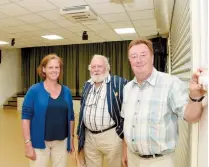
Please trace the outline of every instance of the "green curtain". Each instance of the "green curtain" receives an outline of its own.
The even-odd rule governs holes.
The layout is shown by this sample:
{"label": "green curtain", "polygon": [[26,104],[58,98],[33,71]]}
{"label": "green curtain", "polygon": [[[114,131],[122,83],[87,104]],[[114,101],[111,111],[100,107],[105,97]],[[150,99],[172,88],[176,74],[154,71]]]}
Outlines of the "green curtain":
{"label": "green curtain", "polygon": [[121,41],[120,44],[119,44],[115,42],[109,43],[105,43],[104,46],[103,51],[103,55],[107,56],[109,59],[110,64],[111,68],[111,73],[117,75],[122,76],[127,79],[130,80],[133,78],[133,74],[131,69],[130,64],[128,60],[128,46],[130,42],[131,41]]}
{"label": "green curtain", "polygon": [[127,51],[128,45],[131,41],[119,41],[117,42],[106,42],[102,43],[82,44],[75,45],[53,46],[45,47],[23,48],[22,51],[22,62],[23,82],[25,91],[33,84],[41,81],[40,77],[37,74],[36,70],[40,63],[40,62],[44,56],[51,53],[55,53],[63,59],[64,64],[63,71],[63,75],[62,79],[60,83],[70,87],[73,96],[80,96],[81,94],[83,85],[90,77],[88,66],[90,63],[91,59],[94,54],[99,54],[107,56],[109,60],[111,68],[111,74],[115,75],[119,75],[126,78],[130,80],[133,76],[128,60],[127,55]]}
{"label": "green curtain", "polygon": [[78,78],[78,83],[77,87],[78,91],[78,95],[81,95],[82,91],[82,88],[85,82],[90,78],[90,74],[88,68],[89,62],[90,64],[91,59],[94,54],[102,54],[102,49],[103,43],[96,43],[92,44],[83,44],[78,46],[78,68],[77,72]]}
{"label": "green curtain", "polygon": [[[22,51],[22,62],[23,82],[25,91],[33,84],[41,81],[40,77],[37,75],[36,70],[40,63],[40,62],[44,56],[51,53],[55,53],[62,58],[64,63],[62,79],[60,83],[68,86],[71,90],[73,96],[81,96],[82,88],[84,84],[90,77],[88,67],[90,63],[91,59],[94,54],[100,54],[106,56],[109,60],[110,65],[111,69],[110,73],[113,75],[118,75],[125,78],[129,80],[133,79],[133,75],[128,58],[128,46],[131,41],[117,41],[115,42],[94,43],[88,44],[78,44],[74,45],[54,46],[45,47],[23,48]],[[165,56],[160,53],[161,52],[156,52],[155,59],[155,67],[161,71],[165,68]]]}

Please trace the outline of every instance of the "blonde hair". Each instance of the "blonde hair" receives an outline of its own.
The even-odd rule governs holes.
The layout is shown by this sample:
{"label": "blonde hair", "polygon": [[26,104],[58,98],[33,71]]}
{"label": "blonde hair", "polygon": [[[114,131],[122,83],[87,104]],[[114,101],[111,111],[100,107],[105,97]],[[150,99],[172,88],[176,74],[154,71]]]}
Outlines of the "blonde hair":
{"label": "blonde hair", "polygon": [[40,64],[37,69],[37,72],[40,77],[45,80],[46,79],[46,75],[43,71],[43,68],[45,68],[49,61],[53,59],[57,59],[59,61],[60,65],[60,73],[59,78],[60,80],[62,75],[63,69],[63,63],[62,59],[55,54],[49,54],[47,55],[42,59]]}
{"label": "blonde hair", "polygon": [[137,39],[139,40],[135,40],[131,41],[128,47],[128,52],[131,48],[132,47],[136,45],[145,44],[149,49],[152,55],[154,54],[153,48],[152,41],[145,39]]}

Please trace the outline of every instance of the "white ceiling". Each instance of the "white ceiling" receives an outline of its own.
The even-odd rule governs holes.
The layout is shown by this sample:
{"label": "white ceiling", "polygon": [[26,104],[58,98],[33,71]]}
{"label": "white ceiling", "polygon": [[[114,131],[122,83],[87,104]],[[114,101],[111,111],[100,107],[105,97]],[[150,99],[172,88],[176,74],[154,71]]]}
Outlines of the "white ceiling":
{"label": "white ceiling", "polygon": [[[60,45],[69,44],[90,43],[108,41],[133,40],[142,36],[150,37],[158,35],[158,30],[156,24],[156,20],[154,12],[154,5],[153,0],[80,0],[0,0],[0,41],[6,41],[10,43],[12,38],[15,38],[15,47],[18,48],[40,46]],[[95,12],[99,15],[98,21],[81,23],[74,22],[65,16],[60,14],[60,8],[65,6],[76,6],[79,5],[88,5],[92,7]],[[131,28],[133,27],[136,31],[136,34],[119,35],[115,33],[114,28]],[[59,40],[51,41],[43,38],[40,36],[54,34],[64,37],[64,40]],[[81,40],[82,33],[84,30],[88,32],[89,40],[85,41]],[[11,47],[10,45],[1,45],[0,48],[6,48]]]}

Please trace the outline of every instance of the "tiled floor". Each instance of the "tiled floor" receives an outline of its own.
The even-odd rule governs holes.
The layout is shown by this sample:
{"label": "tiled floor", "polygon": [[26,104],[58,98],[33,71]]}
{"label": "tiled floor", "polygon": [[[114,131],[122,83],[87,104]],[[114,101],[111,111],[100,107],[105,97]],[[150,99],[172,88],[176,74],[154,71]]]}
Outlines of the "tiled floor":
{"label": "tiled floor", "polygon": [[[29,165],[28,160],[24,155],[24,145],[22,136],[21,125],[21,118],[20,114],[21,113],[16,110],[12,109],[0,109],[0,167],[28,167]],[[76,167],[76,163],[74,159],[74,156],[69,154],[68,162],[68,166],[71,167]]]}

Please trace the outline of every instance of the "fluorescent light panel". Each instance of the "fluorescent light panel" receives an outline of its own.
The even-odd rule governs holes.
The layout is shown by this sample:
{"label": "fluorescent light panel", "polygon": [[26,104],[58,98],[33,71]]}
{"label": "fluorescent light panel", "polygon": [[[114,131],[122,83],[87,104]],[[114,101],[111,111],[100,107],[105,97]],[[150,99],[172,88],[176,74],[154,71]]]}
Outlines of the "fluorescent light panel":
{"label": "fluorescent light panel", "polygon": [[63,39],[63,37],[56,35],[47,35],[43,36],[40,36],[49,40],[56,40]]}
{"label": "fluorescent light panel", "polygon": [[135,29],[133,28],[120,28],[118,29],[114,29],[117,34],[129,34],[136,33]]}
{"label": "fluorescent light panel", "polygon": [[9,44],[9,43],[4,41],[0,41],[0,45]]}

